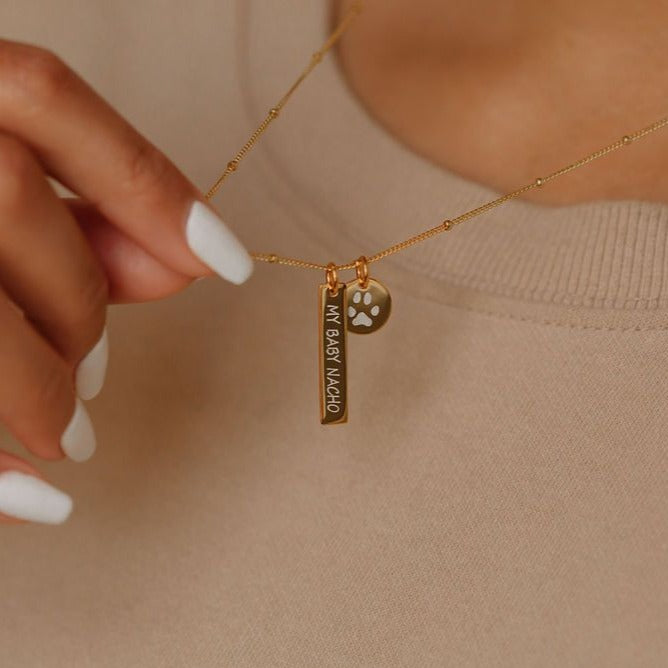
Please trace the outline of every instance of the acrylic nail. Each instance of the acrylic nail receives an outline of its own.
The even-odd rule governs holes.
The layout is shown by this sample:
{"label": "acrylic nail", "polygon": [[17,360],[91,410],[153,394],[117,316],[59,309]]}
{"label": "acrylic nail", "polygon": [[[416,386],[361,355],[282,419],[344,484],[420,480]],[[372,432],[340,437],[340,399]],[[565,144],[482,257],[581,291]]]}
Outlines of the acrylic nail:
{"label": "acrylic nail", "polygon": [[235,284],[240,284],[247,280],[253,271],[253,263],[252,259],[244,247],[234,234],[213,210],[203,202],[195,201],[190,210],[186,224],[186,239],[190,248],[200,260],[223,278]]}
{"label": "acrylic nail", "polygon": [[85,461],[91,457],[95,451],[96,447],[96,439],[91,420],[81,400],[76,396],[75,403],[75,408],[72,416],[61,438],[61,448],[68,457],[74,461],[79,462]]}
{"label": "acrylic nail", "polygon": [[89,400],[95,397],[101,391],[105,378],[108,360],[108,339],[107,328],[105,327],[101,336],[97,343],[81,361],[78,365],[75,374],[75,386],[78,396],[85,400]]}
{"label": "acrylic nail", "polygon": [[46,482],[34,476],[16,471],[5,471],[0,474],[0,513],[18,519],[49,524],[62,524],[69,516],[72,509],[72,501],[69,496]]}

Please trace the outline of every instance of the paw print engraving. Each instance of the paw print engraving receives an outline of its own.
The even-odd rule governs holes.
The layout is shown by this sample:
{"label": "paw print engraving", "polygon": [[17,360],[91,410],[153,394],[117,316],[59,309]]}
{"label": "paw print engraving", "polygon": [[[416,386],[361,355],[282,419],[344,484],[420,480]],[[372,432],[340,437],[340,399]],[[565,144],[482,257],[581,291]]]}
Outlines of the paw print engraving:
{"label": "paw print engraving", "polygon": [[[363,310],[357,310],[352,304],[348,308],[348,314],[353,325],[360,325],[368,327],[373,325],[372,317],[376,317],[379,313],[380,309],[379,305],[375,304],[371,308],[368,313]],[[358,305],[363,301],[364,305],[368,307],[372,301],[371,293],[366,292],[362,298],[362,291],[358,290],[354,293],[352,300],[354,304]]]}
{"label": "paw print engraving", "polygon": [[347,330],[356,333],[369,333],[375,331],[383,325],[389,316],[391,305],[391,299],[388,291],[383,285],[374,279],[369,279],[366,288],[362,288],[357,281],[351,282],[348,286]]}

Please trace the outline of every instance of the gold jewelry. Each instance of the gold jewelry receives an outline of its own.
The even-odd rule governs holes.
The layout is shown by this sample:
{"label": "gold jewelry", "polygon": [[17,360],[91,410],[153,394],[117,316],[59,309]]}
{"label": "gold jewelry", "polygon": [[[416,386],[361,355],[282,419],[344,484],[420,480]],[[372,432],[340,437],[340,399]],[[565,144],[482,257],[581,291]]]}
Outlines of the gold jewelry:
{"label": "gold jewelry", "polygon": [[[378,329],[387,321],[391,308],[391,298],[388,289],[369,275],[368,265],[451,229],[456,225],[480,215],[535,188],[541,188],[551,181],[652,133],[668,125],[668,115],[599,149],[570,164],[453,218],[444,220],[437,225],[371,255],[341,264],[330,263],[324,264],[282,256],[273,253],[251,252],[253,260],[300,268],[325,270],[325,283],[319,285],[319,351],[321,424],[327,424],[347,422],[346,369],[346,332],[369,333]],[[206,194],[206,199],[212,199],[229,175],[236,171],[240,163],[268,127],[279,115],[291,96],[316,66],[321,62],[323,57],[337,42],[353,20],[362,10],[362,2],[355,2],[320,49],[311,55],[310,62],[275,106],[268,111],[267,115]],[[356,269],[356,278],[347,283],[339,283],[338,271]]]}

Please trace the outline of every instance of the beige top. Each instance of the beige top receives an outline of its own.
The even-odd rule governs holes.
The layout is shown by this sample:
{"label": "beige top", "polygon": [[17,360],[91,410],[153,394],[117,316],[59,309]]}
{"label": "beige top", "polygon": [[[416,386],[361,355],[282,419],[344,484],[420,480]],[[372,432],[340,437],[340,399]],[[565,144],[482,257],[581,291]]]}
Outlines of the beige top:
{"label": "beige top", "polygon": [[[76,499],[75,514],[64,528],[2,528],[0,556],[0,664],[19,667],[422,666],[660,666],[668,655],[668,530],[666,461],[668,377],[668,205],[635,201],[602,201],[558,208],[518,201],[371,267],[393,295],[393,314],[384,329],[367,337],[349,336],[349,424],[324,428],[318,421],[316,289],[321,273],[261,264],[242,288],[211,278],[162,303],[113,307],[109,314],[111,358],[107,387],[90,406],[101,446],[88,464],[59,463],[42,468]],[[308,0],[174,3],[23,0],[0,5],[3,35],[49,46],[65,58],[205,189],[322,41],[328,27],[327,3]],[[495,193],[430,163],[406,149],[370,118],[329,56],[215,201],[249,248],[321,261],[344,261],[372,252],[485,201]]]}

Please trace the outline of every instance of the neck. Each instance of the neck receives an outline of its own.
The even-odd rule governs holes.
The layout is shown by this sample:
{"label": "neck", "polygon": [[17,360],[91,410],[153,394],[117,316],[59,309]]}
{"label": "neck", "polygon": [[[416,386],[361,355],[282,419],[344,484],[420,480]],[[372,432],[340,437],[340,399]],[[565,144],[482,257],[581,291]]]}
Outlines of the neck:
{"label": "neck", "polygon": [[[457,173],[501,191],[513,189],[523,180],[557,168],[667,114],[663,65],[668,58],[668,4],[657,0],[553,0],[549,3],[521,0],[500,3],[495,0],[475,0],[468,3],[438,0],[366,0],[362,14],[341,41],[340,61],[352,87],[371,113],[388,129],[411,148]],[[668,199],[668,184],[657,176],[660,166],[658,157],[668,149],[668,131],[641,146],[591,166],[529,198],[557,204],[596,198],[621,198]],[[351,3],[338,0],[336,17]],[[512,170],[507,169],[509,155],[513,157]]]}
{"label": "neck", "polygon": [[[659,0],[577,0],[553,0],[547,3],[530,0],[512,0],[502,3],[495,0],[476,0],[466,3],[438,0],[366,0],[360,22],[381,22],[393,37],[389,44],[418,41],[441,49],[473,43],[477,46],[506,45],[511,42],[534,42],[537,37],[565,37],[575,35],[597,39],[602,36],[622,38],[624,42],[638,38],[637,47],[647,48],[646,38],[652,34],[666,42],[668,19],[668,4]],[[342,10],[352,4],[352,0],[337,0]]]}

